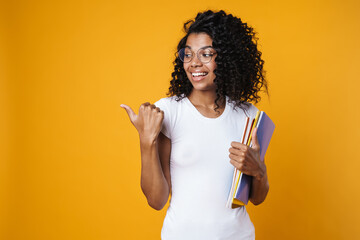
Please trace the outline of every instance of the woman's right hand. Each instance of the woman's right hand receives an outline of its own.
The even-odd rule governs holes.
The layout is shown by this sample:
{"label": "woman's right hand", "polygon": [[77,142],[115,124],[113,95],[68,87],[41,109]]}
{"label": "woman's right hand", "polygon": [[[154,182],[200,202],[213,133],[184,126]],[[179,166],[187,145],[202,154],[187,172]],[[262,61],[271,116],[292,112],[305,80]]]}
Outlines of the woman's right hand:
{"label": "woman's right hand", "polygon": [[130,120],[137,130],[142,141],[147,141],[152,142],[156,140],[160,132],[162,124],[164,117],[164,112],[157,107],[153,104],[146,102],[140,106],[138,115],[135,114],[133,110],[128,106],[122,103],[120,106],[125,109],[128,115]]}

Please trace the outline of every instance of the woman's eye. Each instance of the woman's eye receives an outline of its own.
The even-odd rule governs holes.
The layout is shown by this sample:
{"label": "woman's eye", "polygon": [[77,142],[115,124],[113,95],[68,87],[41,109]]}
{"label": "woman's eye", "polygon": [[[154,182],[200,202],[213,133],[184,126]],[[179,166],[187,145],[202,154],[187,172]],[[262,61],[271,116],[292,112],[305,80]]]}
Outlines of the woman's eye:
{"label": "woman's eye", "polygon": [[211,53],[203,53],[202,56],[205,57],[211,57],[214,55]]}

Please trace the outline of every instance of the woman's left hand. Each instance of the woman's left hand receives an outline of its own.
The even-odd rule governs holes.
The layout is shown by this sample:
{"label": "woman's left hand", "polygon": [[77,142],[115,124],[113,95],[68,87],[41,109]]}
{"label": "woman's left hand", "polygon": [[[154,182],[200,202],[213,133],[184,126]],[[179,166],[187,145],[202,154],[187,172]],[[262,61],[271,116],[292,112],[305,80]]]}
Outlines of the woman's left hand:
{"label": "woman's left hand", "polygon": [[230,162],[232,165],[243,173],[254,177],[258,180],[261,180],[266,174],[266,167],[263,161],[260,160],[260,146],[258,142],[257,135],[257,128],[254,128],[252,136],[252,148],[246,145],[239,142],[232,142],[229,151]]}

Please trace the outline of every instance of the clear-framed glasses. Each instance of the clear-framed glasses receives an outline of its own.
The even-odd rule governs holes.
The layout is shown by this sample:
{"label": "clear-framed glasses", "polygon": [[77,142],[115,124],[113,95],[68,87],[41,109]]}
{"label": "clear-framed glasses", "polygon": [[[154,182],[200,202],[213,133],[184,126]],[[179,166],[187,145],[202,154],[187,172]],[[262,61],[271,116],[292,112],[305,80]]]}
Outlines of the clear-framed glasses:
{"label": "clear-framed glasses", "polygon": [[[196,54],[199,60],[203,63],[209,63],[216,54],[216,52],[214,48],[210,47],[203,47],[198,50]],[[191,62],[193,59],[195,55],[195,53],[189,48],[191,47],[187,47],[180,49],[178,52],[178,57],[182,62],[187,63]]]}

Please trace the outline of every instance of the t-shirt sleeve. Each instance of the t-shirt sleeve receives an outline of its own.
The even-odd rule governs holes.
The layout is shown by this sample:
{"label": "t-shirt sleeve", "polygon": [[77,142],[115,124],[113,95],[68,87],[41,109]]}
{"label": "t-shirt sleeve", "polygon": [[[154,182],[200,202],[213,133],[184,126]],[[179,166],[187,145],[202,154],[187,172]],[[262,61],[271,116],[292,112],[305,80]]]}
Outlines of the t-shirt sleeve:
{"label": "t-shirt sleeve", "polygon": [[171,115],[170,110],[169,103],[168,99],[164,98],[163,98],[153,104],[161,109],[164,113],[164,118],[163,120],[161,132],[168,138],[171,139]]}
{"label": "t-shirt sleeve", "polygon": [[251,118],[255,118],[258,110],[257,106],[256,108],[252,103],[249,108],[249,116],[250,114]]}

